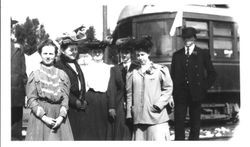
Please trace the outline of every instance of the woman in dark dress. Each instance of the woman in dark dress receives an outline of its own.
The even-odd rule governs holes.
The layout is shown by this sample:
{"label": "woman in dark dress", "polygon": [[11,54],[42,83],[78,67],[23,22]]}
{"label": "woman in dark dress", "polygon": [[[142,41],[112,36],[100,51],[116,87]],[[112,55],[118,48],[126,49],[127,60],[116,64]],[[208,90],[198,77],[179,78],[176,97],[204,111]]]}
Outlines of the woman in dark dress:
{"label": "woman in dark dress", "polygon": [[88,46],[91,50],[91,54],[93,59],[92,63],[88,65],[88,70],[85,71],[86,75],[88,75],[86,78],[87,87],[86,100],[88,103],[87,110],[86,108],[85,120],[82,125],[83,128],[84,126],[84,134],[83,136],[84,140],[107,140],[108,118],[108,108],[109,110],[108,101],[107,90],[110,77],[110,70],[111,66],[103,62],[104,49],[106,48],[106,44],[105,44],[101,42],[93,42],[88,44]]}
{"label": "woman in dark dress", "polygon": [[83,140],[83,134],[85,130],[83,130],[83,122],[85,121],[83,116],[85,112],[84,111],[86,107],[86,103],[84,99],[85,97],[85,82],[83,74],[78,63],[77,62],[78,53],[77,42],[75,42],[72,38],[68,37],[63,37],[61,43],[60,42],[61,52],[60,58],[57,62],[55,66],[62,70],[66,72],[70,80],[71,85],[69,95],[69,114],[68,114],[74,138],[74,140]]}

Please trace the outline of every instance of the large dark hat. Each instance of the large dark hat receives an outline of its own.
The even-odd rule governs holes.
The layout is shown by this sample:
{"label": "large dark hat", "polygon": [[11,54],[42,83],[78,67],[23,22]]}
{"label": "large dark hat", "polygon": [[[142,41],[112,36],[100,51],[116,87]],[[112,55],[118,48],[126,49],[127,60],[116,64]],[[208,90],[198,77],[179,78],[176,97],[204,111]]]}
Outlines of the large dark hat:
{"label": "large dark hat", "polygon": [[182,36],[180,37],[184,38],[188,38],[195,37],[196,39],[197,30],[195,28],[191,27],[185,27],[187,28],[183,28],[182,31]]}
{"label": "large dark hat", "polygon": [[86,43],[79,43],[78,46],[78,50],[79,54],[83,54],[90,53],[91,50],[90,49]]}
{"label": "large dark hat", "polygon": [[150,53],[151,50],[153,46],[153,44],[151,40],[152,40],[152,37],[150,36],[143,36],[143,37],[137,40],[135,46],[135,50],[138,51],[143,51],[149,53]]}
{"label": "large dark hat", "polygon": [[121,38],[116,41],[116,44],[118,47],[119,52],[132,52],[134,50],[135,46],[135,39],[134,39],[130,37],[125,37],[127,38]]}
{"label": "large dark hat", "polygon": [[87,47],[91,50],[100,50],[98,49],[104,50],[108,45],[108,43],[104,41],[101,41],[97,40],[95,41],[91,41],[93,42],[86,43],[86,47]]}
{"label": "large dark hat", "polygon": [[61,41],[61,45],[77,45],[77,41],[76,41],[71,37],[69,36],[65,36],[67,37],[63,37]]}

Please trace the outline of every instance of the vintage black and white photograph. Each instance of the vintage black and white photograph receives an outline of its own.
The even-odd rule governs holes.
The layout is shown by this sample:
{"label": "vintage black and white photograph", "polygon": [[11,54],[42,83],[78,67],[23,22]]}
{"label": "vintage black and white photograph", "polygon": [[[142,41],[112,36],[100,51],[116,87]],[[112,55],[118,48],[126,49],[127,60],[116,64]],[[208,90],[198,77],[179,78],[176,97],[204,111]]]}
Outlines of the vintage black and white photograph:
{"label": "vintage black and white photograph", "polygon": [[[212,1],[186,1],[174,2],[170,0],[126,1],[108,0],[104,1],[92,0],[3,0],[1,4],[1,43],[1,68],[1,123],[1,141],[9,144],[17,142],[36,141],[175,141],[231,141],[240,138],[240,133],[238,129],[246,116],[241,115],[243,105],[242,100],[242,83],[248,79],[242,79],[242,72],[240,48],[242,48],[241,39],[242,28],[238,13],[234,13],[240,8],[233,3],[223,3]],[[8,64],[6,69],[4,64]]]}

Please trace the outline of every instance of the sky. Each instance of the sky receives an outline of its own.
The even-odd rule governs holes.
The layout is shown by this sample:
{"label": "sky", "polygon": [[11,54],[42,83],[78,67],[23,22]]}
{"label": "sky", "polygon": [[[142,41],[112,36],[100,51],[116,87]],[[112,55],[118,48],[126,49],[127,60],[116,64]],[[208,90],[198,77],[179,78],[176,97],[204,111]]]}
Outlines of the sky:
{"label": "sky", "polygon": [[103,22],[102,11],[102,7],[104,4],[107,5],[108,16],[107,20],[109,29],[114,30],[117,20],[119,16],[120,12],[125,5],[121,3],[122,4],[117,5],[117,2],[108,1],[88,0],[12,0],[6,1],[2,4],[2,8],[6,10],[9,15],[14,19],[18,20],[22,24],[28,15],[31,18],[38,18],[41,24],[44,24],[46,32],[48,32],[52,38],[58,37],[58,36],[65,32],[69,32],[78,27],[82,25],[82,24],[87,27],[92,26],[96,29],[96,36],[98,39],[102,39],[102,26]]}

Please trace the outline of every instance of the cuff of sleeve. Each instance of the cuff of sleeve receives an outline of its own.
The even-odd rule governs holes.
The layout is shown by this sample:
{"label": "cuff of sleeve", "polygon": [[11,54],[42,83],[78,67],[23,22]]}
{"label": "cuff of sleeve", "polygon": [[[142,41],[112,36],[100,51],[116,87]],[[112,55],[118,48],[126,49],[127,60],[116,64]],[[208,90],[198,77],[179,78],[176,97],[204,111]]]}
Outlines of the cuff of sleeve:
{"label": "cuff of sleeve", "polygon": [[64,119],[67,115],[67,110],[65,106],[62,106],[60,109],[60,117],[61,115]]}
{"label": "cuff of sleeve", "polygon": [[46,114],[43,108],[39,106],[37,106],[36,115],[37,116],[40,118],[41,118]]}
{"label": "cuff of sleeve", "polygon": [[132,118],[131,111],[129,109],[127,112],[126,118]]}

